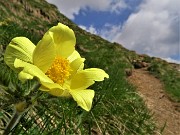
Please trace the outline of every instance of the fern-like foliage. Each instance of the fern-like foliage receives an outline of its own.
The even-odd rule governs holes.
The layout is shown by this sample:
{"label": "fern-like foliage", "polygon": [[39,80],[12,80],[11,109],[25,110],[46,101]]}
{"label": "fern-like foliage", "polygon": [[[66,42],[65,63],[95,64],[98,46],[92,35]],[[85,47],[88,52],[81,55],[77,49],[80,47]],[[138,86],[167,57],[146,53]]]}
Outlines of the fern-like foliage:
{"label": "fern-like foliage", "polygon": [[[1,62],[0,67],[1,72],[0,73],[0,112],[0,132],[2,133],[4,129],[5,129],[12,118],[14,113],[14,105],[18,103],[23,101],[27,102],[28,106],[34,106],[32,105],[33,100],[35,102],[37,97],[41,95],[40,91],[34,90],[34,86],[36,86],[37,82],[33,80],[34,81],[27,81],[27,82],[23,84],[19,81],[17,77],[17,73],[16,73],[9,68],[5,63]],[[27,109],[30,110],[31,108]]]}

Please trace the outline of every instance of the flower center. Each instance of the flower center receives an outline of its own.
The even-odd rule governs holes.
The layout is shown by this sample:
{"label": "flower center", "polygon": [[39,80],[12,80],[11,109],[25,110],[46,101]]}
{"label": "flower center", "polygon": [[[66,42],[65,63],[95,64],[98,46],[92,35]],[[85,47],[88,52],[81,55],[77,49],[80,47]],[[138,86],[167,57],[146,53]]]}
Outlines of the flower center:
{"label": "flower center", "polygon": [[52,64],[52,65],[48,70],[46,73],[47,76],[52,79],[55,83],[62,84],[63,84],[65,80],[69,78],[71,69],[70,66],[70,64],[68,60],[59,56],[57,57],[56,57]]}

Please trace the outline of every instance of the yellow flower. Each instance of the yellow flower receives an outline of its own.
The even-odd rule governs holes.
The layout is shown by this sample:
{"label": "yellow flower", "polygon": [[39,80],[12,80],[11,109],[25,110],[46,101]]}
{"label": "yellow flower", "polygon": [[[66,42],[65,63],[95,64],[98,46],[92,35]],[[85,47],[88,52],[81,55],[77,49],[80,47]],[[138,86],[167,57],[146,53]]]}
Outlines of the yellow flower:
{"label": "yellow flower", "polygon": [[13,39],[7,47],[5,52],[4,59],[7,65],[15,71],[19,72],[18,77],[23,82],[29,79],[37,78],[41,85],[40,90],[45,91],[55,96],[68,97],[72,96],[79,106],[88,111],[91,109],[92,102],[94,95],[94,90],[86,89],[96,81],[103,81],[105,77],[108,78],[108,74],[103,70],[96,68],[92,68],[83,70],[84,64],[85,59],[80,57],[79,53],[75,50],[75,46],[76,40],[74,33],[69,27],[59,23],[58,25],[51,28],[46,32],[42,39],[38,43],[36,47],[28,38],[22,37],[17,37]]}

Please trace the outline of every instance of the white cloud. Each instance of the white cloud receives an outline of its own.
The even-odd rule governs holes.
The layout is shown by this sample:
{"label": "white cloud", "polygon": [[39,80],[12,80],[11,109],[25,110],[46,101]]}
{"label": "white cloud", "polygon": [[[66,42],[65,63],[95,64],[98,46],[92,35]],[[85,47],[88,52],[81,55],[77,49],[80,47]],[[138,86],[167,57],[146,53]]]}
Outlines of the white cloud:
{"label": "white cloud", "polygon": [[161,1],[153,0],[145,0],[140,6],[138,11],[137,12],[130,15],[126,22],[122,25],[113,25],[105,26],[103,31],[102,29],[99,34],[109,40],[112,41],[118,42],[122,44],[126,47],[132,50],[135,50],[140,53],[144,53],[148,54],[152,56],[158,56],[156,57],[166,58],[180,55],[180,33],[179,35],[180,29],[180,18],[179,13],[180,1],[176,0],[165,0]]}
{"label": "white cloud", "polygon": [[98,35],[97,34],[99,33],[93,25],[89,26],[91,27],[82,26],[84,25],[79,25],[79,27],[86,31],[90,32],[90,33]]}
{"label": "white cloud", "polygon": [[171,58],[162,58],[165,60],[169,62],[174,63],[180,64],[180,60],[175,60]]}
{"label": "white cloud", "polygon": [[132,14],[124,25],[120,34],[116,36],[113,40],[119,41],[120,42],[127,46],[128,48],[137,50],[137,51],[142,53],[146,53],[157,56],[162,57],[170,56],[179,53],[179,48],[178,50],[179,44],[179,26],[178,9],[176,8],[172,8],[174,5],[174,7],[179,4],[179,2],[174,0],[164,0],[160,2],[159,2],[155,0],[149,0],[149,1],[145,3],[142,5],[140,10],[136,14]]}
{"label": "white cloud", "polygon": [[54,4],[58,7],[59,11],[71,19],[74,19],[74,15],[80,14],[79,13],[80,9],[86,9],[87,7],[93,10],[98,11],[108,11],[118,13],[120,13],[121,9],[125,8],[127,7],[126,3],[122,0],[46,0],[50,3]]}
{"label": "white cloud", "polygon": [[121,27],[123,26],[119,25],[114,25],[107,23],[106,23],[102,29],[98,29],[97,31],[98,33],[97,34],[106,39],[110,41],[114,41],[114,36],[115,38],[117,34],[120,33],[122,28]]}

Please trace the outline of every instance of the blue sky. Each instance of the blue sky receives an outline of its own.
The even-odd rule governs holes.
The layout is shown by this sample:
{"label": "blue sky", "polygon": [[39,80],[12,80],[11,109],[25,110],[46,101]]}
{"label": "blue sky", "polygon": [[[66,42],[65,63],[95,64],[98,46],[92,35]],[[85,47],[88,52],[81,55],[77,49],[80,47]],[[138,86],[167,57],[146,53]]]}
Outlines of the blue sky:
{"label": "blue sky", "polygon": [[98,12],[94,10],[88,8],[80,10],[78,15],[75,15],[74,19],[73,20],[76,24],[85,25],[83,26],[89,27],[93,25],[95,28],[102,29],[105,24],[121,24],[125,22],[123,21],[126,21],[131,13],[136,11],[137,6],[141,3],[142,0],[135,0],[133,1],[134,5],[128,8],[119,9],[121,10],[120,13],[116,13],[107,11],[98,11]]}
{"label": "blue sky", "polygon": [[65,15],[82,28],[94,34],[100,35],[102,37],[112,42],[117,42],[121,44],[128,49],[137,51],[138,53],[145,54],[162,58],[172,62],[180,63],[180,16],[179,12],[180,4],[180,0],[164,0],[160,1],[154,0],[95,0],[46,0],[50,3],[54,4],[58,7],[59,11]]}

